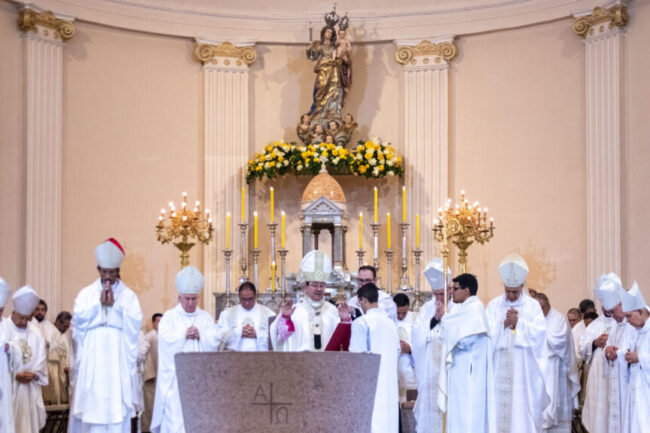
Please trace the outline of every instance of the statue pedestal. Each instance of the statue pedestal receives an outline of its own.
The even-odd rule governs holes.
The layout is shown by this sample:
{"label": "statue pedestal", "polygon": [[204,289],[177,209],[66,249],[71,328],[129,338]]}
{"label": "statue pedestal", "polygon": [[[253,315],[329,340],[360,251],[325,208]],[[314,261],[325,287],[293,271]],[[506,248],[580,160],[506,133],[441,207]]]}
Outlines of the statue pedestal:
{"label": "statue pedestal", "polygon": [[305,352],[295,353],[261,352],[247,353],[231,352],[213,352],[209,353],[181,353],[176,355],[175,360],[186,433],[242,433],[259,432],[270,433],[291,431],[305,433],[366,432],[370,431],[380,359],[379,355],[364,353],[332,352],[316,353]]}

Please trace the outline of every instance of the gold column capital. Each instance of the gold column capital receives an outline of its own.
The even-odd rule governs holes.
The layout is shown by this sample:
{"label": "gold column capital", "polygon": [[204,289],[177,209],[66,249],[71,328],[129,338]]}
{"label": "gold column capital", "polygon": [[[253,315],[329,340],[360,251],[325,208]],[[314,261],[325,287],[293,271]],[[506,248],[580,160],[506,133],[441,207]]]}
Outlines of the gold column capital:
{"label": "gold column capital", "polygon": [[579,36],[584,38],[595,33],[595,26],[599,24],[603,24],[600,28],[601,33],[605,31],[604,23],[609,22],[608,29],[611,29],[616,26],[621,28],[626,26],[629,20],[629,12],[627,6],[621,4],[617,4],[607,9],[599,7],[594,8],[593,12],[589,15],[578,17],[574,20],[573,27],[573,31]]}
{"label": "gold column capital", "polygon": [[[72,38],[75,34],[76,30],[72,21],[57,18],[52,11],[38,12],[29,8],[25,8],[20,11],[17,24],[20,30],[24,32],[31,32],[41,33],[47,37],[60,40],[66,42]],[[40,26],[42,29],[38,30]]]}
{"label": "gold column capital", "polygon": [[[216,65],[220,63],[226,66],[232,66],[241,67],[244,65],[249,66],[256,61],[257,55],[255,48],[251,46],[236,47],[233,43],[226,41],[220,43],[216,45],[196,41],[194,49],[194,58],[203,65],[210,64]],[[226,58],[220,62],[219,58]],[[234,59],[233,66],[230,59]]]}
{"label": "gold column capital", "polygon": [[458,53],[457,48],[453,40],[434,43],[428,40],[424,40],[415,45],[401,45],[400,42],[396,42],[398,46],[395,56],[395,60],[399,63],[405,66],[410,64],[414,65],[419,62],[414,58],[423,56],[422,63],[426,65],[431,61],[432,56],[435,63],[440,63],[442,59],[449,63],[456,57]]}

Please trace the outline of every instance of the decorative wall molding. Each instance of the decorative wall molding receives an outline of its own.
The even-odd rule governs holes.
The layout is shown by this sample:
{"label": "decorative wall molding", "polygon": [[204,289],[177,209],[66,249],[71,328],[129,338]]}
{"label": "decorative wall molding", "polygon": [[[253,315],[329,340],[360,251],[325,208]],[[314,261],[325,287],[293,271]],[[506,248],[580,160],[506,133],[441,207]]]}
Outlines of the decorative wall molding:
{"label": "decorative wall molding", "polygon": [[27,165],[26,178],[26,269],[25,282],[33,286],[42,298],[46,299],[52,314],[60,311],[61,293],[61,253],[62,153],[62,122],[63,52],[64,42],[74,36],[74,26],[71,21],[58,18],[51,12],[39,12],[24,8],[19,14],[19,27],[24,33],[24,68],[26,123],[24,135]]}
{"label": "decorative wall molding", "polygon": [[230,42],[226,41],[217,44],[213,44],[197,41],[194,50],[194,58],[203,64],[210,64],[217,65],[221,59],[222,65],[229,66],[233,61],[235,66],[249,66],[255,62],[257,58],[257,54],[255,48],[250,44],[246,44],[237,46]]}
{"label": "decorative wall molding", "polygon": [[65,42],[72,38],[75,34],[75,27],[71,19],[60,19],[56,17],[54,13],[50,11],[38,12],[32,9],[26,8],[19,11],[18,26],[22,32],[33,32],[48,37]]}
{"label": "decorative wall molding", "polygon": [[576,34],[584,38],[588,35],[594,35],[596,32],[596,25],[601,24],[598,28],[598,33],[603,33],[606,29],[611,30],[615,27],[622,28],[626,26],[629,20],[629,13],[626,5],[618,4],[608,9],[600,7],[596,7],[591,14],[584,16],[579,16],[574,19],[573,29]]}
{"label": "decorative wall molding", "polygon": [[395,56],[396,61],[403,65],[411,64],[412,65],[422,64],[426,65],[431,62],[436,63],[440,63],[444,60],[448,63],[452,61],[457,55],[457,48],[453,41],[446,40],[438,43],[434,43],[428,40],[423,40],[414,46],[405,41],[398,41],[395,42],[398,46]]}
{"label": "decorative wall molding", "polygon": [[[11,0],[19,4],[34,4],[43,9],[60,11],[83,21],[119,28],[143,32],[192,38],[199,37],[222,40],[231,40],[245,34],[260,43],[307,43],[309,39],[309,26],[311,21],[316,36],[323,21],[321,6],[313,2],[274,1],[271,8],[268,1],[248,2],[223,2],[188,0],[182,2],[143,0]],[[601,5],[602,0],[462,0],[431,2],[407,1],[398,5],[389,0],[378,0],[368,9],[369,3],[351,4],[348,10],[355,24],[348,34],[353,42],[390,41],[401,38],[420,38],[424,35],[437,34],[465,35],[519,27],[571,17],[574,11],[590,9]]]}
{"label": "decorative wall molding", "polygon": [[[422,226],[421,245],[425,257],[436,257],[436,248],[432,236],[427,235],[431,222],[437,215],[437,209],[443,207],[448,196],[449,84],[449,63],[457,54],[453,36],[446,36],[424,41],[403,40],[395,41],[397,47],[396,60],[402,64],[403,78],[403,125],[404,160],[407,165],[405,172],[405,183],[412,201],[411,208],[419,209]],[[415,227],[415,216],[410,214],[408,223]]]}
{"label": "decorative wall molding", "polygon": [[[231,233],[238,233],[238,226],[242,221],[237,220],[238,211],[241,207],[241,188],[244,184],[249,153],[249,80],[248,65],[255,61],[256,53],[252,42],[233,44],[228,42],[216,43],[206,43],[198,40],[194,51],[197,59],[203,59],[204,138],[205,159],[204,174],[205,207],[214,210],[215,220],[219,222],[228,211],[233,215]],[[203,291],[204,307],[209,312],[215,312],[215,301],[214,292],[223,292],[225,288],[225,261],[222,251],[225,245],[225,230],[216,229],[214,239],[204,250],[204,271],[207,289]],[[234,259],[231,263],[232,281],[236,281],[239,274],[239,261]],[[240,257],[240,242],[232,242],[233,257]],[[215,48],[206,49],[198,48],[207,46]]]}
{"label": "decorative wall molding", "polygon": [[622,109],[624,34],[623,27],[630,17],[624,5],[618,4],[608,9],[597,7],[589,14],[581,14],[573,24],[576,34],[585,38],[586,57],[585,80],[586,108],[586,118],[587,230],[587,278],[591,288],[595,285],[598,277],[603,273],[614,272],[620,275],[622,266],[621,259],[621,178],[620,169],[623,140],[622,129]]}

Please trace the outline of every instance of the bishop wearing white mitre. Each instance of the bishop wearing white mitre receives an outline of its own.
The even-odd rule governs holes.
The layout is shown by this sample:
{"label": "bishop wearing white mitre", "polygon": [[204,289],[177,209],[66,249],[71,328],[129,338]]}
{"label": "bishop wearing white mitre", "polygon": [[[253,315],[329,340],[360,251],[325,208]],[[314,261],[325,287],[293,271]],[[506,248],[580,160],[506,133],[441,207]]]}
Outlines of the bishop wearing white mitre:
{"label": "bishop wearing white mitre", "polygon": [[441,325],[444,347],[439,381],[441,390],[438,401],[441,409],[447,413],[447,432],[471,432],[475,433],[488,432],[488,374],[490,374],[489,326],[484,306],[477,296],[478,282],[473,274],[461,274],[453,279],[452,287],[454,307],[449,313],[443,316]]}
{"label": "bishop wearing white mitre", "polygon": [[543,363],[543,352],[545,341],[546,322],[541,308],[538,302],[527,295],[523,290],[529,270],[525,260],[517,254],[512,254],[505,257],[499,266],[499,272],[503,282],[505,293],[491,300],[486,309],[490,330],[492,353],[492,382],[490,386],[490,402],[489,413],[490,431],[496,433],[524,432],[529,433],[542,431],[542,413],[551,401],[545,389]]}
{"label": "bishop wearing white mitre", "polygon": [[138,353],[138,338],[143,317],[136,294],[120,280],[120,267],[125,255],[124,250],[117,240],[110,238],[98,246],[95,250],[99,278],[80,292],[74,303],[72,326],[77,348],[75,364],[76,372],[75,390],[70,412],[70,432],[131,432],[130,419],[135,416],[132,387],[132,378],[135,372]]}
{"label": "bishop wearing white mitre", "polygon": [[[442,432],[443,422],[443,414],[438,405],[439,383],[439,373],[441,364],[443,345],[440,323],[444,313],[444,276],[442,259],[436,258],[427,264],[424,274],[431,287],[433,298],[422,306],[412,329],[412,343],[411,348],[414,359],[418,393],[414,408],[414,413],[417,433],[435,433]],[[447,294],[452,294],[450,289]],[[448,307],[451,303],[448,299]]]}
{"label": "bishop wearing white mitre", "polygon": [[19,347],[16,343],[8,341],[4,331],[4,324],[10,320],[2,317],[4,309],[10,290],[9,286],[4,279],[0,277],[0,433],[15,433],[13,411],[12,372],[18,369],[22,361],[22,353]]}
{"label": "bishop wearing white mitre", "polygon": [[183,352],[213,352],[217,350],[219,341],[214,320],[211,315],[197,306],[199,295],[204,286],[204,278],[200,271],[194,267],[187,266],[177,274],[175,282],[179,293],[178,299],[179,303],[173,308],[165,312],[158,326],[158,365],[155,400],[151,425],[151,431],[155,433],[181,433],[185,431],[174,358],[175,354]]}
{"label": "bishop wearing white mitre", "polygon": [[578,408],[577,396],[580,389],[580,384],[571,328],[564,316],[552,307],[547,296],[542,293],[537,293],[535,299],[539,302],[545,317],[547,325],[546,336],[546,342],[543,354],[546,365],[545,372],[545,382],[547,391],[551,398],[551,404],[544,410],[543,419],[544,432],[551,433],[571,433],[573,410]]}
{"label": "bishop wearing white mitre", "polygon": [[624,433],[642,433],[650,431],[650,319],[650,310],[636,282],[629,291],[622,294],[622,309],[630,326],[634,328],[636,332],[627,351],[622,355],[623,359],[629,366],[629,386],[624,407]]}
{"label": "bishop wearing white mitre", "polygon": [[270,329],[270,336],[274,351],[322,351],[326,348],[329,341],[340,322],[350,322],[350,314],[347,306],[343,304],[338,308],[324,300],[326,284],[332,270],[331,261],[325,253],[317,250],[312,250],[303,257],[301,264],[301,276],[304,282],[303,291],[304,295],[295,307],[289,299],[282,306],[281,313],[272,323]]}
{"label": "bishop wearing white mitre", "polygon": [[45,341],[37,327],[30,322],[31,315],[39,301],[37,294],[30,286],[25,286],[15,292],[12,298],[13,304],[13,310],[10,320],[2,320],[4,338],[18,346],[21,352],[21,361],[13,371],[12,391],[13,395],[13,415],[16,433],[38,433],[46,424],[46,413],[42,396],[42,386],[48,385],[48,374]]}
{"label": "bishop wearing white mitre", "polygon": [[582,358],[589,366],[589,371],[587,379],[585,400],[582,415],[583,423],[590,433],[618,433],[622,431],[623,425],[623,407],[626,397],[628,368],[622,357],[615,357],[616,353],[624,353],[635,331],[628,325],[622,310],[621,297],[623,290],[620,278],[614,272],[599,278],[595,293],[602,306],[603,314],[589,325],[580,343],[580,350]]}
{"label": "bishop wearing white mitre", "polygon": [[271,309],[257,302],[257,294],[255,285],[250,282],[243,282],[238,289],[239,304],[230,307],[221,312],[217,327],[220,343],[220,350],[241,351],[245,352],[256,351],[268,351],[268,338],[269,318],[276,315]]}

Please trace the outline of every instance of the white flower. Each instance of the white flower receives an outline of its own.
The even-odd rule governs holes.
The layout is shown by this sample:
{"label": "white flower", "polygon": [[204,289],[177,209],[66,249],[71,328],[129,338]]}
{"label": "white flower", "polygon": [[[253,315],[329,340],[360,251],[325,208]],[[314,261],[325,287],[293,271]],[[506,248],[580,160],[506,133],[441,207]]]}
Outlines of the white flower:
{"label": "white flower", "polygon": [[286,152],[290,151],[291,147],[288,145],[284,145],[283,144],[282,149]]}
{"label": "white flower", "polygon": [[300,171],[303,169],[303,164],[302,166],[301,164],[297,166],[297,170]]}
{"label": "white flower", "polygon": [[391,167],[393,166],[395,162],[393,161],[395,160],[388,160],[387,163],[388,166]]}
{"label": "white flower", "polygon": [[320,156],[320,154],[316,151],[314,151],[314,153],[312,157],[315,158],[319,158]]}
{"label": "white flower", "polygon": [[374,176],[378,176],[379,174],[379,168],[377,167],[375,167],[372,172]]}
{"label": "white flower", "polygon": [[377,160],[374,158],[373,158],[369,160],[369,164],[373,166],[375,166],[377,164]]}
{"label": "white flower", "polygon": [[265,157],[266,160],[268,161],[273,159],[273,158],[272,154],[267,154]]}
{"label": "white flower", "polygon": [[267,169],[268,169],[270,165],[269,162],[267,162],[264,164],[264,168]]}
{"label": "white flower", "polygon": [[283,162],[284,167],[285,166],[288,166],[289,162],[289,161],[285,159]]}
{"label": "white flower", "polygon": [[333,161],[332,161],[334,165],[338,164],[340,160],[340,158],[336,157],[338,158],[333,159]]}
{"label": "white flower", "polygon": [[363,158],[362,154],[358,153],[355,157],[356,160],[362,160]]}
{"label": "white flower", "polygon": [[395,175],[394,171],[390,170],[387,172],[387,175],[391,176],[395,176]]}

